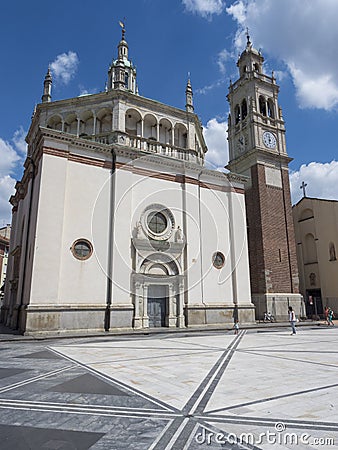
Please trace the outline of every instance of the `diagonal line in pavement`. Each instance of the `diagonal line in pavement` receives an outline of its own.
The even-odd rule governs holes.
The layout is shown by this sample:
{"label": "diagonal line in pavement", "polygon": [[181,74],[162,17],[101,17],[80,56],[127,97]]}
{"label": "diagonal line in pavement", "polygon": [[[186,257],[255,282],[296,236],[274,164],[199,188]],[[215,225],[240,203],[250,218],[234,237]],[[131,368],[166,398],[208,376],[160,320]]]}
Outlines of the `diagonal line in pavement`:
{"label": "diagonal line in pavement", "polygon": [[146,408],[118,407],[102,405],[72,404],[52,402],[24,401],[24,400],[0,399],[0,408],[8,409],[21,410],[38,411],[59,413],[66,414],[102,416],[109,416],[142,418],[165,419],[170,419],[182,415],[168,411],[154,410]]}
{"label": "diagonal line in pavement", "polygon": [[217,423],[224,423],[246,425],[250,426],[271,427],[275,427],[275,424],[279,423],[283,423],[286,428],[294,428],[315,429],[318,431],[338,431],[338,424],[335,422],[318,422],[314,421],[298,420],[275,418],[254,417],[238,416],[227,416],[218,415],[206,417],[202,415],[200,416],[196,416],[196,419],[201,423],[203,420],[208,422]]}
{"label": "diagonal line in pavement", "polygon": [[20,382],[14,383],[10,385],[4,387],[0,389],[0,394],[19,387],[47,378],[72,369],[78,365],[77,363],[76,366],[74,365],[69,366],[59,369],[40,375],[30,378],[24,380]]}
{"label": "diagonal line in pavement", "polygon": [[278,396],[269,397],[244,403],[234,405],[226,407],[208,411],[204,414],[211,415],[223,411],[227,411],[241,407],[244,407],[253,405],[263,403],[280,399],[285,398],[301,395],[313,392],[316,392],[333,388],[338,387],[338,383],[333,384],[305,390],[293,392],[291,393],[278,395]]}
{"label": "diagonal line in pavement", "polygon": [[[284,356],[280,356],[271,354],[267,354],[254,351],[242,350],[243,349],[239,350],[238,351],[238,352],[245,353],[268,358],[272,358],[286,360],[300,363],[304,363],[313,365],[317,365],[325,367],[336,368],[338,368],[338,364],[333,364],[323,363],[312,361],[304,360],[297,358],[292,358]],[[287,353],[287,351],[284,352]]]}
{"label": "diagonal line in pavement", "polygon": [[51,348],[50,350],[70,361],[75,362],[79,366],[85,368],[89,372],[94,374],[99,378],[107,381],[112,382],[116,385],[121,387],[137,395],[138,396],[143,398],[169,411],[178,413],[179,410],[168,404],[145,393],[133,387],[111,377],[103,374],[99,371],[83,363],[79,362],[72,358],[67,356],[56,350]]}

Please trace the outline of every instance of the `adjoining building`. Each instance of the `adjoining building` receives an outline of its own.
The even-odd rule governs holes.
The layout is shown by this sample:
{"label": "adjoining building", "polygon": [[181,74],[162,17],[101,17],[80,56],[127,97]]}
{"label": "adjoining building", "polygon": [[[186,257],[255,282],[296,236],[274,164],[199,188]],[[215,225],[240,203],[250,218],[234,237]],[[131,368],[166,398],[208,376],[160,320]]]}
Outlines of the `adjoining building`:
{"label": "adjoining building", "polygon": [[26,333],[126,329],[147,329],[151,327],[187,327],[232,323],[235,317],[242,323],[252,323],[255,319],[255,308],[251,301],[244,191],[246,177],[205,169],[204,162],[206,147],[200,121],[194,112],[192,87],[189,80],[185,92],[186,106],[184,111],[138,95],[136,70],[130,58],[124,28],[116,57],[109,68],[106,92],[51,102],[52,77],[49,69],[45,78],[42,102],[36,108],[27,137],[28,153],[23,176],[10,200],[13,207],[12,236],[5,297],[0,319],[9,326]]}
{"label": "adjoining building", "polygon": [[4,292],[4,285],[6,278],[6,277],[8,258],[10,239],[10,233],[11,229],[10,225],[7,225],[1,228],[0,229],[0,293],[1,297],[3,296]]}
{"label": "adjoining building", "polygon": [[308,317],[319,316],[323,315],[323,309],[327,306],[331,307],[334,311],[338,312],[338,263],[337,259],[338,231],[338,201],[314,198],[304,197],[293,207],[293,215],[297,248],[297,254],[299,270],[300,286],[300,291],[303,295],[306,302],[306,312]]}

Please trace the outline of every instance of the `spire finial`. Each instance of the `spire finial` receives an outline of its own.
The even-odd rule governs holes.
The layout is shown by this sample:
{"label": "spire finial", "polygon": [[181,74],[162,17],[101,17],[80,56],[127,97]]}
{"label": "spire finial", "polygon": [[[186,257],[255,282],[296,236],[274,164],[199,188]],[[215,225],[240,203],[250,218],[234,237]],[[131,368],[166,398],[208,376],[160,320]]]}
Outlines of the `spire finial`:
{"label": "spire finial", "polygon": [[50,65],[49,64],[47,72],[45,76],[44,82],[44,86],[42,100],[43,104],[45,102],[50,102],[51,100],[51,95],[52,81],[52,77],[50,67]]}
{"label": "spire finial", "polygon": [[249,30],[247,26],[246,30],[247,46],[247,47],[251,46],[250,36],[249,34]]}
{"label": "spire finial", "polygon": [[188,79],[185,94],[186,92],[186,111],[189,112],[194,112],[193,101],[193,93],[190,80],[190,72],[188,72]]}
{"label": "spire finial", "polygon": [[122,40],[124,40],[125,36],[125,16],[122,23],[122,21],[119,21],[119,25],[121,26],[122,32]]}

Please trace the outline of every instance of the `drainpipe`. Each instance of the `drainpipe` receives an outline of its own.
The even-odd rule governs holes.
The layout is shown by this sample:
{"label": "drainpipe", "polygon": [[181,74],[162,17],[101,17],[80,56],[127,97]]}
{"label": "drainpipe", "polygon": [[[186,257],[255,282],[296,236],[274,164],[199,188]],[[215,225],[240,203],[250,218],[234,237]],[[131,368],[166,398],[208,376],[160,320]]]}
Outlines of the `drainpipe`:
{"label": "drainpipe", "polygon": [[204,306],[204,316],[205,324],[207,324],[207,314],[206,305],[204,299],[204,277],[203,268],[204,254],[203,249],[202,232],[201,201],[201,177],[203,173],[203,169],[199,171],[198,178],[198,200],[199,204],[198,208],[199,220],[199,228],[200,232],[199,235],[200,251],[201,259],[200,270],[200,274],[201,280],[200,278],[201,286],[201,294],[202,298],[201,301]]}
{"label": "drainpipe", "polygon": [[110,317],[111,313],[112,293],[112,280],[113,264],[112,260],[113,254],[112,248],[114,241],[114,225],[115,203],[115,183],[116,161],[116,153],[113,147],[111,150],[112,154],[112,163],[110,189],[109,208],[109,212],[108,241],[108,249],[107,274],[106,297],[106,305],[104,319],[104,330],[108,332],[110,329]]}

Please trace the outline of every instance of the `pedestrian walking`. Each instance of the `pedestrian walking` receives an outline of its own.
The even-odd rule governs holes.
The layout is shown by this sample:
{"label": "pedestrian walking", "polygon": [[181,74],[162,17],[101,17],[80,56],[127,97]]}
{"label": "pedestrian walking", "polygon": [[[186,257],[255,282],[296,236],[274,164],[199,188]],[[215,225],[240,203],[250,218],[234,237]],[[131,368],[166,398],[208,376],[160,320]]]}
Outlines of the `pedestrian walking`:
{"label": "pedestrian walking", "polygon": [[237,335],[239,331],[239,321],[237,320],[236,319],[233,327],[234,330],[234,334]]}
{"label": "pedestrian walking", "polygon": [[296,334],[296,329],[295,325],[297,321],[295,313],[293,310],[293,309],[290,305],[288,309],[289,311],[289,321],[291,325],[292,331],[291,335],[292,335]]}
{"label": "pedestrian walking", "polygon": [[328,315],[328,319],[327,319],[329,327],[330,325],[334,326],[333,319],[335,317],[332,309],[330,308],[329,307]]}
{"label": "pedestrian walking", "polygon": [[324,315],[325,321],[328,326],[330,325],[328,317],[329,315],[329,310],[328,306],[325,306],[324,313]]}

